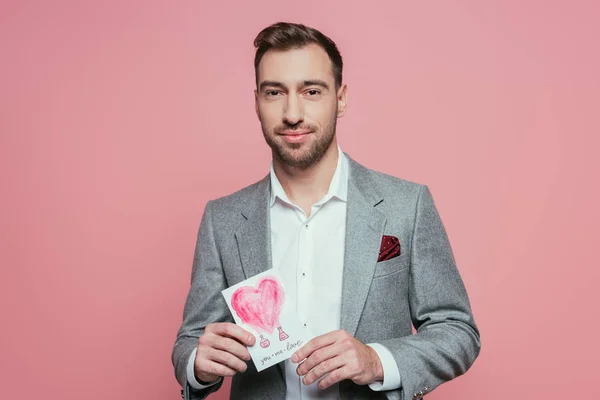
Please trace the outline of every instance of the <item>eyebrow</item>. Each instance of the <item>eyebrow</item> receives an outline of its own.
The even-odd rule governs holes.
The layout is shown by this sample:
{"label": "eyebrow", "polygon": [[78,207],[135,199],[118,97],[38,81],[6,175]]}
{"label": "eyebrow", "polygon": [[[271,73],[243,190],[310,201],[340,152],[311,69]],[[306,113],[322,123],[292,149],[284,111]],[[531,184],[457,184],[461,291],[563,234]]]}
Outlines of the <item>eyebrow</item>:
{"label": "eyebrow", "polygon": [[[300,88],[310,86],[319,86],[329,91],[329,85],[325,81],[317,79],[313,79],[311,80],[304,80],[300,86]],[[287,87],[281,82],[275,81],[261,81],[259,88],[261,92],[266,87],[274,87],[284,89]]]}

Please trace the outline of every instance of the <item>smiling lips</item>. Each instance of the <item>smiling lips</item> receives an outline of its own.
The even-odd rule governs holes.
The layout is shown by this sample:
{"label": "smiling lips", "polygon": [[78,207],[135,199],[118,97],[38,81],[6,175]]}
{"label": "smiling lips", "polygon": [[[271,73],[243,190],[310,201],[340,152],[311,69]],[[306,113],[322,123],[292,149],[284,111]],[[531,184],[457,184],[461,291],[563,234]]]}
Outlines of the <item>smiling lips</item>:
{"label": "smiling lips", "polygon": [[307,130],[302,130],[300,131],[285,131],[280,133],[286,141],[294,143],[300,142],[304,140],[306,136],[312,132]]}

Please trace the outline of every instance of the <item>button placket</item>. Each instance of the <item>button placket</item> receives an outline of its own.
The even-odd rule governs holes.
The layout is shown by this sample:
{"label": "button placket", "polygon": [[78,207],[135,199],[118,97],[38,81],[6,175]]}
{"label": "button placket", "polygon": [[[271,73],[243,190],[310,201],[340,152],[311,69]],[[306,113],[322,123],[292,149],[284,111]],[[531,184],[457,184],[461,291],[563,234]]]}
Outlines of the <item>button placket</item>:
{"label": "button placket", "polygon": [[310,283],[311,273],[311,262],[313,254],[313,250],[311,224],[310,219],[304,221],[299,233],[300,246],[298,256],[299,260],[298,265],[298,274],[297,278],[298,286],[298,304],[302,304],[301,308],[303,312],[302,311],[301,317],[303,322],[303,326],[307,328],[310,321],[310,313],[311,307],[310,300],[312,296],[312,288]]}
{"label": "button placket", "polygon": [[297,304],[299,315],[305,327],[309,308],[306,300],[308,296],[307,290],[308,290],[306,277],[307,253],[307,249],[309,245],[306,235],[306,230],[307,220],[304,218],[301,226],[298,232],[298,244],[299,242],[298,251],[297,276],[296,280],[297,282]]}
{"label": "button placket", "polygon": [[[308,321],[310,306],[308,301],[310,297],[310,287],[308,279],[307,268],[309,264],[312,251],[311,247],[310,238],[308,234],[309,230],[309,225],[308,220],[304,218],[298,232],[299,247],[298,248],[297,293],[297,301],[299,313],[304,329],[308,329]],[[301,398],[308,397],[308,387],[307,387],[301,383],[301,377],[297,377],[300,383],[300,390]]]}

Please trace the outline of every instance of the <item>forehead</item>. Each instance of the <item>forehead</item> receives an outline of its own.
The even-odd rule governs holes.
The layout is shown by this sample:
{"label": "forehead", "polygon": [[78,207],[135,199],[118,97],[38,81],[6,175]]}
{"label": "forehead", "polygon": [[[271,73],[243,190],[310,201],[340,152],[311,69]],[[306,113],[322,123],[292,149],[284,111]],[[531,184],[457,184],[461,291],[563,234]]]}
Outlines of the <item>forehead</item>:
{"label": "forehead", "polygon": [[258,81],[271,80],[289,84],[306,80],[317,79],[333,83],[334,79],[332,68],[332,63],[324,49],[315,44],[310,44],[302,48],[286,50],[284,51],[271,49],[264,54],[258,66]]}

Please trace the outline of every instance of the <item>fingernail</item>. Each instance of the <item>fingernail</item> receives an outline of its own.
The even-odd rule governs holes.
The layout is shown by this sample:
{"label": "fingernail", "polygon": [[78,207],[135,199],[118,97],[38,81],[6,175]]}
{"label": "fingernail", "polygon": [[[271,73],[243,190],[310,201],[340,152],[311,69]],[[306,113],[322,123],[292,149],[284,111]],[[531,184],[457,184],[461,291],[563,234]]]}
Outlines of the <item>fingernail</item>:
{"label": "fingernail", "polygon": [[295,354],[293,354],[291,358],[292,362],[297,362],[298,360],[298,356]]}

